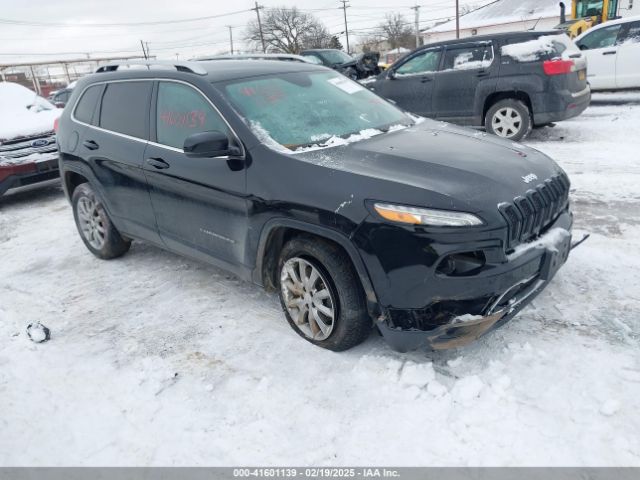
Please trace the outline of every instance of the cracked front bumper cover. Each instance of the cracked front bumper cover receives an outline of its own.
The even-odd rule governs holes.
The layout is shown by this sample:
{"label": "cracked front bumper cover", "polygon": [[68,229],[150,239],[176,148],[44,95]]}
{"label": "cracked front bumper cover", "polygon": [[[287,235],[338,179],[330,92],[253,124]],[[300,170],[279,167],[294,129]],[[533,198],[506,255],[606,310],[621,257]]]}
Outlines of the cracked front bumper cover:
{"label": "cracked front bumper cover", "polygon": [[[541,292],[545,289],[560,268],[566,261],[571,248],[571,235],[566,235],[557,244],[537,251],[542,251],[539,270],[536,275],[519,281],[503,292],[496,292],[496,299],[481,318],[459,323],[450,323],[428,330],[393,328],[384,320],[377,322],[377,326],[385,340],[394,350],[405,352],[426,346],[434,350],[439,350],[462,347],[472,342],[509,321]],[[512,289],[516,292],[513,296],[507,295]],[[532,249],[531,254],[536,253]]]}

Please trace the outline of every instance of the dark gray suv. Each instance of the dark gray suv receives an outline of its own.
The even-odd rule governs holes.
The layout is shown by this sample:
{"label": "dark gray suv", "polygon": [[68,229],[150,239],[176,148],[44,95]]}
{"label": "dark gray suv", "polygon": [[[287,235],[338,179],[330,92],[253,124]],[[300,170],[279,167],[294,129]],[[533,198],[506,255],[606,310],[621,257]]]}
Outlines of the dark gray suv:
{"label": "dark gray suv", "polygon": [[527,136],[533,128],[577,116],[588,107],[591,95],[587,82],[585,57],[565,34],[556,32],[515,32],[470,38],[426,45],[399,60],[367,86],[380,95],[392,100],[401,108],[420,115],[445,120],[464,125],[483,127],[489,132],[505,138],[518,141]]}

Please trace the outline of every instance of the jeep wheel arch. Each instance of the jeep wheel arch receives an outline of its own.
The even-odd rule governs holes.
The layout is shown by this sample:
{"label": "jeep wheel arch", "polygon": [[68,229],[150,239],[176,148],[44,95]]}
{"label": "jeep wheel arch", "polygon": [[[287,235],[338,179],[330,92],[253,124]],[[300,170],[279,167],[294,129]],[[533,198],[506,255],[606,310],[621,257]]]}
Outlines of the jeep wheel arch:
{"label": "jeep wheel arch", "polygon": [[356,249],[347,237],[331,229],[291,219],[277,218],[267,221],[262,230],[256,253],[255,266],[252,276],[253,282],[263,286],[269,290],[275,289],[274,274],[277,270],[276,266],[280,249],[291,238],[299,234],[312,234],[336,244],[344,250],[350,259],[357,273],[366,297],[369,314],[375,318],[380,315],[379,303],[364,263]]}

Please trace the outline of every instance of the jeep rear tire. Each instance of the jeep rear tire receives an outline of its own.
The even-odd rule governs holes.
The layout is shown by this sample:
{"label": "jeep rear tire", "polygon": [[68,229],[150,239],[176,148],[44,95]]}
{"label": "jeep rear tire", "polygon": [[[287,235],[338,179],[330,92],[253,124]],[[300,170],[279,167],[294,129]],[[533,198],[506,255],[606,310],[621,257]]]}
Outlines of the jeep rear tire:
{"label": "jeep rear tire", "polygon": [[103,259],[111,259],[121,256],[129,250],[131,242],[123,238],[112,223],[99,199],[92,188],[88,183],[82,183],[74,191],[72,197],[72,203],[75,222],[81,238],[88,249],[97,257]]}
{"label": "jeep rear tire", "polygon": [[286,317],[292,328],[304,339],[318,346],[334,351],[343,351],[358,345],[368,337],[372,329],[372,322],[367,312],[364,292],[349,257],[336,245],[320,238],[304,235],[290,240],[282,249],[278,264],[280,301]]}
{"label": "jeep rear tire", "polygon": [[487,132],[509,140],[519,141],[527,137],[532,129],[532,123],[531,113],[528,107],[522,101],[514,99],[504,99],[491,106],[487,112],[485,118],[485,127]]}

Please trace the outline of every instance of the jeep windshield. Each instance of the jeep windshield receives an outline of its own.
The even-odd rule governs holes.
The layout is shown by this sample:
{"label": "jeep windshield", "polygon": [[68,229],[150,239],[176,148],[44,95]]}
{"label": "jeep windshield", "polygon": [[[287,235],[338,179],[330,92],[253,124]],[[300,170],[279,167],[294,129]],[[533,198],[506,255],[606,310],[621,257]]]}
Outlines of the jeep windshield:
{"label": "jeep windshield", "polygon": [[224,89],[233,106],[262,141],[269,146],[285,147],[291,150],[339,145],[414,124],[412,117],[355,82],[335,72],[315,71],[261,76],[225,83]]}

